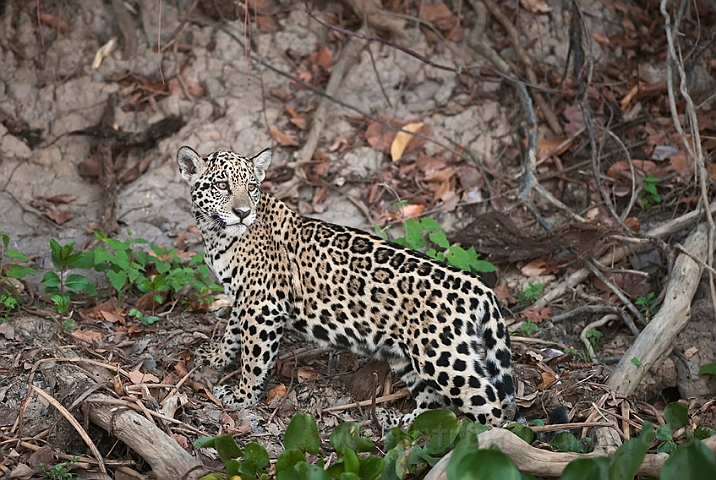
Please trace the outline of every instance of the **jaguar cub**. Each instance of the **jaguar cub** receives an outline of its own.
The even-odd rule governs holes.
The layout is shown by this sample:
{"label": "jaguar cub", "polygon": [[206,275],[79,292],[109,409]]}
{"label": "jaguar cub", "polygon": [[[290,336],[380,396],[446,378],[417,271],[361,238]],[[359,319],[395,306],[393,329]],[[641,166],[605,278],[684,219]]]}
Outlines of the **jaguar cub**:
{"label": "jaguar cub", "polygon": [[193,215],[203,236],[206,262],[220,280],[233,305],[230,320],[220,344],[203,344],[195,353],[196,362],[222,370],[240,354],[241,379],[238,386],[222,385],[215,388],[214,395],[231,408],[249,407],[260,399],[285,331],[290,330],[309,341],[351,351],[356,354],[387,361],[408,387],[417,403],[416,409],[401,419],[407,425],[423,410],[451,405],[470,418],[485,424],[499,424],[512,420],[516,413],[508,334],[494,293],[475,275],[438,262],[416,252],[352,228],[300,216],[283,203],[260,189],[272,157],[269,149],[249,158],[227,151],[217,151],[204,158],[188,147],[180,148],[177,159],[181,174],[190,187]]}

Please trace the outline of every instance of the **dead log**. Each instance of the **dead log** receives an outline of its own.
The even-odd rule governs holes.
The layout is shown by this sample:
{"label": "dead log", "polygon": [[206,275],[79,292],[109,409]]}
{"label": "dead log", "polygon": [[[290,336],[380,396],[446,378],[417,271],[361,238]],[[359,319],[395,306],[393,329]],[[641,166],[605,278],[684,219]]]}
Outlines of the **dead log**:
{"label": "dead log", "polygon": [[156,478],[170,480],[185,479],[190,480],[199,478],[202,474],[207,473],[198,461],[182,448],[176,441],[147,419],[131,409],[99,403],[93,403],[93,400],[107,400],[112,398],[105,395],[94,395],[86,401],[90,404],[89,413],[90,420],[124,443],[130,448],[143,457],[151,466]]}
{"label": "dead log", "polygon": [[[607,385],[617,394],[627,396],[631,395],[639,384],[645,372],[659,359],[664,357],[677,335],[687,324],[690,318],[690,306],[700,280],[703,269],[700,264],[686,254],[681,253],[677,257],[669,279],[664,300],[659,311],[647,325],[624,355],[610,376]],[[684,249],[700,260],[706,261],[708,250],[708,225],[703,223],[689,235],[684,244]],[[639,367],[632,362],[633,358],[638,359]]]}

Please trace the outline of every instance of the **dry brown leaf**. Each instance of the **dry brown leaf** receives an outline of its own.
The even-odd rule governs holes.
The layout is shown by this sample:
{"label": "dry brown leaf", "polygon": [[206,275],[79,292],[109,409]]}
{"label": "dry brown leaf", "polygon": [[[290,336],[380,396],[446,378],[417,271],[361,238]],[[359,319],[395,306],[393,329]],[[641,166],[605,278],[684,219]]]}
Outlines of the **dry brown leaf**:
{"label": "dry brown leaf", "polygon": [[557,138],[547,139],[541,138],[537,140],[537,157],[538,162],[542,161],[552,155],[560,155],[568,149],[574,138]]}
{"label": "dry brown leaf", "polygon": [[311,55],[311,62],[316,64],[321,67],[324,71],[328,71],[333,65],[333,56],[331,51],[328,47],[324,46],[315,52]]}
{"label": "dry brown leaf", "polygon": [[301,382],[315,378],[317,374],[314,370],[304,367],[302,367],[298,369],[297,374],[297,379],[300,383]]}
{"label": "dry brown leaf", "polygon": [[626,111],[633,98],[635,97],[639,90],[639,88],[638,84],[633,86],[627,94],[622,98],[621,103],[621,107],[622,111]]}
{"label": "dry brown leaf", "polygon": [[293,138],[277,129],[274,125],[270,127],[270,132],[273,138],[282,146],[286,147],[290,146],[295,147],[299,146],[298,142]]}
{"label": "dry brown leaf", "polygon": [[285,396],[287,389],[284,384],[279,384],[268,392],[266,403],[272,406],[278,400]]}
{"label": "dry brown leaf", "polygon": [[252,18],[254,18],[260,30],[264,32],[276,32],[281,30],[281,26],[278,20],[275,16],[268,16],[258,15]]}
{"label": "dry brown leaf", "polygon": [[403,126],[401,131],[397,133],[391,145],[390,154],[391,152],[391,157],[394,162],[400,160],[408,145],[415,136],[406,132],[412,132],[414,133],[420,130],[424,124],[421,122],[412,122]]}
{"label": "dry brown leaf", "polygon": [[610,45],[610,41],[608,37],[603,36],[597,33],[592,33],[592,35],[593,39],[599,43],[602,47],[605,47]]}
{"label": "dry brown leaf", "polygon": [[497,297],[498,301],[506,300],[508,304],[515,304],[518,300],[510,294],[507,284],[500,284],[493,288],[493,291]]}
{"label": "dry brown leaf", "polygon": [[58,29],[64,33],[70,33],[75,29],[68,22],[52,14],[43,12],[39,14],[39,20],[44,23],[54,28]]}
{"label": "dry brown leaf", "polygon": [[301,130],[306,130],[307,126],[307,119],[303,116],[295,116],[297,117],[292,117],[290,120],[291,123]]}
{"label": "dry brown leaf", "polygon": [[416,217],[422,213],[425,208],[425,205],[419,204],[408,204],[402,207],[402,211],[403,215],[407,218],[412,218]]}
{"label": "dry brown leaf", "polygon": [[105,320],[111,323],[122,322],[123,322],[124,318],[120,315],[107,311],[103,310],[99,310],[99,312]]}
{"label": "dry brown leaf", "polygon": [[546,268],[546,262],[543,258],[539,258],[530,262],[521,269],[521,273],[526,277],[533,277],[541,275],[545,272]]}
{"label": "dry brown leaf", "polygon": [[424,180],[428,182],[443,182],[452,178],[454,174],[457,169],[456,167],[447,167],[442,169],[434,171],[424,177]]}
{"label": "dry brown leaf", "polygon": [[540,309],[529,307],[523,310],[515,315],[515,319],[526,321],[531,321],[535,323],[540,323],[546,320],[550,319],[551,313],[551,308],[552,307],[548,306]]}
{"label": "dry brown leaf", "polygon": [[4,323],[0,323],[0,335],[3,335],[6,339],[11,340],[15,339],[15,333],[14,329],[12,325],[6,322]]}
{"label": "dry brown leaf", "polygon": [[274,97],[280,100],[286,102],[292,99],[292,93],[290,87],[288,83],[285,83],[278,87],[274,87],[269,89],[269,93]]}
{"label": "dry brown leaf", "polygon": [[61,225],[72,219],[74,216],[73,212],[65,210],[63,211],[50,210],[46,210],[42,212],[46,217],[50,219],[59,225]]}
{"label": "dry brown leaf", "polygon": [[544,14],[548,13],[552,11],[552,7],[547,4],[545,0],[520,0],[520,4],[526,9],[536,14]]}
{"label": "dry brown leaf", "polygon": [[482,188],[485,184],[485,180],[481,173],[476,168],[468,166],[463,166],[456,171],[458,179],[459,177],[460,184],[464,189],[468,190],[474,187]]}
{"label": "dry brown leaf", "polygon": [[456,26],[457,18],[443,2],[433,4],[423,3],[420,8],[420,17],[421,19],[431,23],[443,30],[449,30]]}
{"label": "dry brown leaf", "polygon": [[[694,173],[694,169],[693,160],[684,151],[680,151],[676,154],[670,158],[670,164],[674,171],[675,171],[684,179],[691,179]],[[713,163],[710,168],[710,174],[713,179],[711,172],[713,168]]]}
{"label": "dry brown leaf", "polygon": [[136,385],[143,383],[159,383],[159,379],[152,374],[147,374],[143,373],[138,370],[133,370],[128,372],[128,376],[132,383]]}
{"label": "dry brown leaf", "polygon": [[94,331],[90,330],[75,330],[71,332],[71,336],[79,340],[84,341],[90,343],[102,343],[104,340],[104,335],[99,332]]}
{"label": "dry brown leaf", "polygon": [[542,381],[536,388],[539,390],[544,390],[554,383],[556,380],[555,376],[549,372],[544,371],[540,373],[542,377]]}
{"label": "dry brown leaf", "polygon": [[636,233],[640,233],[640,222],[639,218],[635,217],[629,217],[624,220],[624,225],[632,231]]}

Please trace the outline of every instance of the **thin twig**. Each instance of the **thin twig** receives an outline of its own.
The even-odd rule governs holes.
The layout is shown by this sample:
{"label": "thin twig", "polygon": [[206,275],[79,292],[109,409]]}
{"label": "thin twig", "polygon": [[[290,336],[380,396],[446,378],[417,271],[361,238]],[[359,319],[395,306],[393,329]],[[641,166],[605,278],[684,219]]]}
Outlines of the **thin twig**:
{"label": "thin twig", "polygon": [[100,471],[106,475],[107,471],[101,454],[88,434],[70,412],[60,403],[50,395],[40,388],[31,384],[31,389],[57,409],[73,427],[81,437],[97,460]]}
{"label": "thin twig", "polygon": [[607,286],[633,314],[640,321],[642,325],[646,325],[646,321],[641,313],[618,287],[611,281],[599,270],[595,264],[590,261],[586,261],[585,266]]}

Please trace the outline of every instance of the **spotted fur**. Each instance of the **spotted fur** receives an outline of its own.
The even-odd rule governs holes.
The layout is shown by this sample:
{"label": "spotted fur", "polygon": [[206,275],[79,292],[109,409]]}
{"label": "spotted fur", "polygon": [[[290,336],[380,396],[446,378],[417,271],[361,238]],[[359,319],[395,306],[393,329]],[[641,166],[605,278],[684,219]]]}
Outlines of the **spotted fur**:
{"label": "spotted fur", "polygon": [[268,149],[249,159],[228,151],[217,151],[203,159],[190,147],[182,147],[177,154],[180,172],[191,188],[192,212],[204,238],[206,262],[220,280],[232,302],[232,313],[221,343],[202,345],[195,354],[196,361],[222,370],[240,354],[240,384],[216,386],[214,395],[231,408],[249,407],[260,399],[285,331],[290,330],[308,340],[387,362],[408,386],[418,406],[401,420],[408,424],[423,410],[451,405],[478,422],[496,424],[512,420],[516,413],[508,334],[494,293],[475,275],[438,262],[416,252],[358,230],[300,216],[277,199],[259,189],[272,157]]}

